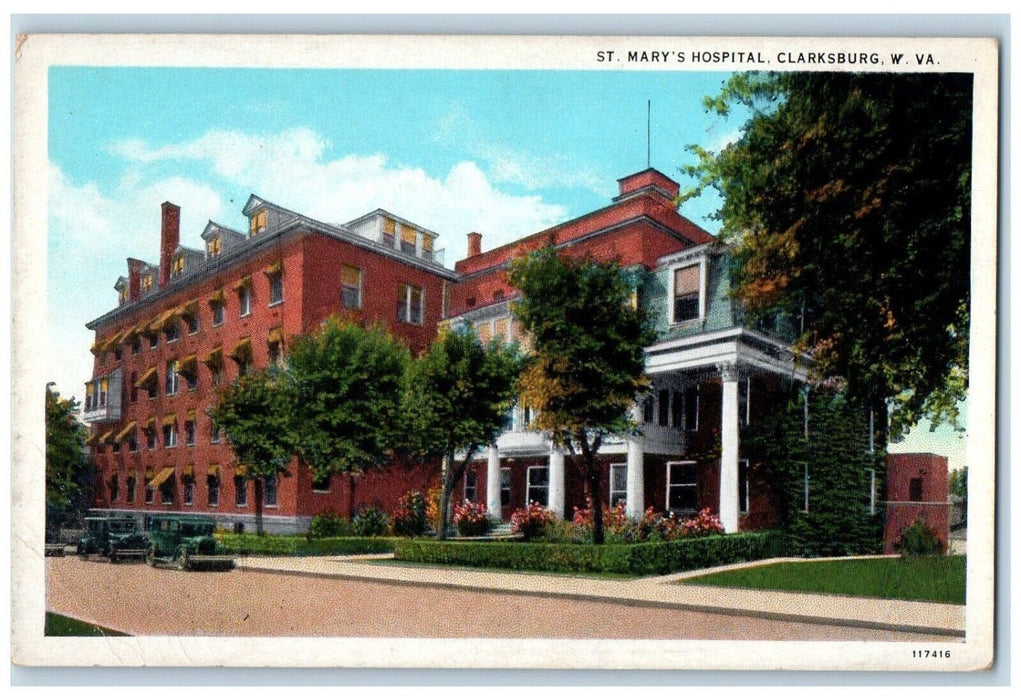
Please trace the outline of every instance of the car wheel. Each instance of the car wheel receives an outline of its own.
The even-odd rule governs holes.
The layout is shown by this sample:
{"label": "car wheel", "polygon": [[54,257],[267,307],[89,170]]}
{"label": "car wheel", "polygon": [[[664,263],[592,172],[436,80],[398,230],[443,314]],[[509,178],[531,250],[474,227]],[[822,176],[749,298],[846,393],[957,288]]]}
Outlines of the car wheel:
{"label": "car wheel", "polygon": [[146,563],[150,566],[155,567],[156,563],[156,550],[154,545],[150,545],[146,551],[145,558]]}
{"label": "car wheel", "polygon": [[178,570],[183,571],[187,571],[189,568],[189,554],[186,549],[182,549],[178,554],[175,560],[175,563]]}
{"label": "car wheel", "polygon": [[118,563],[119,557],[115,549],[111,549],[109,556],[110,562],[114,564]]}

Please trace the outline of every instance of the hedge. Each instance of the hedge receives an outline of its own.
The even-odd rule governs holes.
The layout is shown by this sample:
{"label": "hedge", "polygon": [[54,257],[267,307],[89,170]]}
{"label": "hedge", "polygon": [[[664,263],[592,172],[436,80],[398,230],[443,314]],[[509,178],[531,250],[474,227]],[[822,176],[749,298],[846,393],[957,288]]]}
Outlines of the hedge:
{"label": "hedge", "polygon": [[340,555],[389,553],[393,551],[398,538],[378,537],[333,537],[314,539],[309,539],[303,536],[267,535],[262,537],[249,535],[219,534],[217,539],[221,546],[231,553],[239,555],[290,555],[297,556],[320,555]]}
{"label": "hedge", "polygon": [[425,563],[515,570],[575,573],[609,573],[639,575],[664,574],[781,556],[787,553],[788,538],[775,530],[684,539],[675,541],[632,544],[588,545],[523,542],[458,542],[422,540],[399,540],[394,550],[395,560]]}

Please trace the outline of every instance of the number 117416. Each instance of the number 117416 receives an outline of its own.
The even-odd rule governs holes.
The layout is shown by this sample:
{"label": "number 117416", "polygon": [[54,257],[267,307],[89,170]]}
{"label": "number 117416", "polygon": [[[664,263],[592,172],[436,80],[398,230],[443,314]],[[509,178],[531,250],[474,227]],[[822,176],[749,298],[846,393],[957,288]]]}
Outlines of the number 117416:
{"label": "number 117416", "polygon": [[951,657],[951,650],[929,649],[916,649],[912,651],[912,657],[922,659],[926,658],[941,659],[947,659]]}

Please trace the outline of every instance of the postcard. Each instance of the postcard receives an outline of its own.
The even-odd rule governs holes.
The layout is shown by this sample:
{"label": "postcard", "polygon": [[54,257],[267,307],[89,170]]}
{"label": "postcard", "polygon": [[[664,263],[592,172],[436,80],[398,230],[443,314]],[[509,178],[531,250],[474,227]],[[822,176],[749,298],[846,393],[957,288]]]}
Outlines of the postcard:
{"label": "postcard", "polygon": [[994,662],[998,49],[995,39],[551,36],[47,35],[19,35],[15,51],[12,651],[18,666],[183,666],[377,668],[984,671]]}

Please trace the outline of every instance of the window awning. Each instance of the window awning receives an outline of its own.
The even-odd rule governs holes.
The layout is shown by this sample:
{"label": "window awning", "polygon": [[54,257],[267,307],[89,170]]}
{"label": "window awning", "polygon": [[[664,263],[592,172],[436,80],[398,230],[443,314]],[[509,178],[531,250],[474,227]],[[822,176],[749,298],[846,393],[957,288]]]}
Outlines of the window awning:
{"label": "window awning", "polygon": [[162,329],[171,319],[178,315],[180,310],[178,307],[164,312],[155,318],[148,326],[148,330],[155,331]]}
{"label": "window awning", "polygon": [[184,315],[195,315],[198,313],[199,301],[194,299],[193,301],[189,302],[182,307]]}
{"label": "window awning", "polygon": [[90,346],[90,351],[94,354],[98,354],[100,351],[101,344],[97,341]]}
{"label": "window awning", "polygon": [[145,475],[144,477],[147,482],[151,481],[155,475],[155,471],[153,467],[147,467],[145,471]]}
{"label": "window awning", "polygon": [[358,287],[360,283],[360,272],[359,268],[343,265],[341,272],[341,281],[344,286]]}
{"label": "window awning", "polygon": [[237,359],[242,356],[251,353],[251,341],[250,337],[245,337],[238,341],[238,342],[230,352],[230,357]]}
{"label": "window awning", "polygon": [[197,417],[197,413],[195,409],[189,409],[186,414],[186,419],[191,421],[195,421]]}
{"label": "window awning", "polygon": [[220,468],[219,464],[210,464],[207,469],[207,478],[209,477],[218,478],[220,475]]}
{"label": "window awning", "polygon": [[216,290],[211,294],[209,298],[209,302],[214,303],[222,303],[225,298],[225,294],[222,288]]}
{"label": "window awning", "polygon": [[155,374],[157,370],[157,367],[152,367],[143,374],[135,383],[135,388],[140,388],[144,386]]}
{"label": "window awning", "polygon": [[157,476],[149,481],[149,486],[153,488],[158,488],[173,476],[175,472],[175,467],[164,467]]}
{"label": "window awning", "polygon": [[85,439],[85,444],[90,445],[97,443],[100,435],[98,432],[93,432]]}
{"label": "window awning", "polygon": [[192,464],[187,464],[182,470],[182,478],[186,478],[193,479],[195,474],[195,466]]}
{"label": "window awning", "polygon": [[168,414],[164,415],[162,420],[161,425],[165,426],[172,425],[176,425],[177,419],[176,414]]}
{"label": "window awning", "polygon": [[423,234],[422,241],[422,247],[424,251],[432,251],[433,247],[433,241],[432,237]]}
{"label": "window awning", "polygon": [[283,334],[282,327],[278,326],[277,327],[271,328],[268,333],[268,343],[281,343],[283,340]]}
{"label": "window awning", "polygon": [[267,267],[263,272],[267,275],[275,275],[281,272],[282,268],[282,261],[278,260]]}
{"label": "window awning", "polygon": [[146,430],[154,430],[156,423],[156,418],[152,417],[146,422],[145,426]]}
{"label": "window awning", "polygon": [[97,442],[102,443],[107,442],[109,438],[113,435],[113,429],[111,429],[102,434],[102,435]]}
{"label": "window awning", "polygon": [[222,346],[216,346],[203,360],[204,363],[209,366],[219,366],[222,362]]}
{"label": "window awning", "polygon": [[234,472],[235,476],[242,477],[247,476],[248,472],[248,467],[245,465],[239,465],[234,468]]}
{"label": "window awning", "polygon": [[137,425],[136,421],[130,421],[118,434],[117,432],[116,439],[119,441],[123,440],[127,435],[135,430]]}
{"label": "window awning", "polygon": [[247,277],[242,280],[234,285],[233,288],[239,290],[246,288],[251,287],[252,282],[250,277]]}
{"label": "window awning", "polygon": [[193,354],[184,358],[179,361],[179,371],[185,374],[189,374],[197,368],[197,354]]}
{"label": "window awning", "polygon": [[414,244],[416,240],[416,230],[412,228],[402,225],[401,236],[402,241],[408,243]]}

